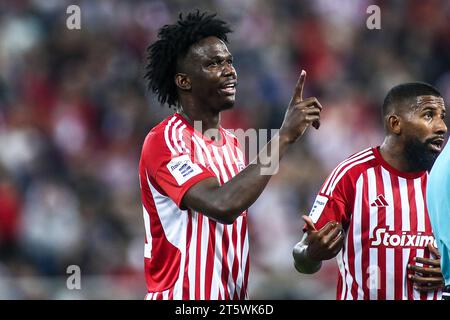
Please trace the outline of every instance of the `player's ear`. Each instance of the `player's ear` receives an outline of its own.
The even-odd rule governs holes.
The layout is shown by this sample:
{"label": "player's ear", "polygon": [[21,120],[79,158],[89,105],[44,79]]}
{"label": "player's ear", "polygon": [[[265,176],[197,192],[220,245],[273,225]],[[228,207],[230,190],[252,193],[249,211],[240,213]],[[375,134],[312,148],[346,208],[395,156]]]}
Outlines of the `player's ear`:
{"label": "player's ear", "polygon": [[177,73],[175,76],[175,83],[178,88],[184,91],[190,90],[191,88],[191,83],[190,79],[188,75],[184,73]]}
{"label": "player's ear", "polygon": [[392,114],[387,116],[386,123],[388,130],[394,134],[399,135],[401,134],[401,120],[399,116],[394,114]]}

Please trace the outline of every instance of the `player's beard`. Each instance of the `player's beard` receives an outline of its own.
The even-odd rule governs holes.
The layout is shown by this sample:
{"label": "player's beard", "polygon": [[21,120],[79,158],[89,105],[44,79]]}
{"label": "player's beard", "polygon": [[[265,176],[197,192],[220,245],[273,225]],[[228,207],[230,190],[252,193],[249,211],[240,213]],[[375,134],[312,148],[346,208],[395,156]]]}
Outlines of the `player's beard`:
{"label": "player's beard", "polygon": [[409,166],[412,171],[429,171],[432,167],[439,154],[440,153],[433,152],[428,148],[430,141],[426,140],[425,142],[422,142],[413,136],[405,145],[405,154],[406,158],[409,163]]}

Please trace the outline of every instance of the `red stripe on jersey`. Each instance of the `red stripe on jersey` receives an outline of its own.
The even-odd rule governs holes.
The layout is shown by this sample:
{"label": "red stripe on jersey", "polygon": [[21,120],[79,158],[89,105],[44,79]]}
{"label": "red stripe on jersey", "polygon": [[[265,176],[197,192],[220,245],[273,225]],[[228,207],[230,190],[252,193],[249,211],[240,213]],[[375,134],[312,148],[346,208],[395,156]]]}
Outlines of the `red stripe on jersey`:
{"label": "red stripe on jersey", "polygon": [[[379,166],[375,168],[375,173],[377,194],[385,194],[385,192],[382,177],[382,168],[383,167]],[[386,300],[386,272],[380,272],[380,276],[379,281],[380,287],[378,291],[378,300]],[[377,226],[386,228],[386,207],[378,207],[378,221]],[[380,248],[378,250],[378,267],[385,269],[386,267],[386,251]]]}
{"label": "red stripe on jersey", "polygon": [[[348,240],[347,253],[346,251],[347,256],[348,266],[348,271],[351,275],[355,275],[355,260],[354,239],[354,223],[360,223],[355,221],[354,219],[353,222],[350,226],[349,230],[348,231],[348,237],[347,235]],[[351,297],[356,300],[358,296],[358,289],[357,291],[358,286],[356,282],[356,279],[353,277],[351,284],[351,288],[347,288],[347,290],[351,290]]]}
{"label": "red stripe on jersey", "polygon": [[[407,183],[409,199],[415,199],[415,194],[414,181],[412,180],[408,180]],[[414,214],[410,215],[410,229],[413,230],[417,230],[417,214]],[[412,281],[408,281],[407,287],[408,289],[408,299],[414,299],[413,292],[413,285]],[[410,211],[413,212],[417,212],[417,208],[416,203],[415,201],[410,201],[409,206],[410,204]],[[412,258],[416,256],[417,252],[416,248],[411,248],[410,253],[410,259],[408,260],[412,261]]]}
{"label": "red stripe on jersey", "polygon": [[246,297],[248,282],[249,270],[250,266],[250,262],[247,258],[245,269],[245,273],[244,282],[243,288],[241,292],[241,299],[245,299]]}
{"label": "red stripe on jersey", "polygon": [[[248,278],[247,266],[248,266],[248,259],[244,262],[244,258],[246,258],[244,250],[245,244],[245,239],[247,232],[247,230],[243,227],[246,223],[246,216],[243,216],[242,222],[241,233],[241,257],[240,262],[241,260],[241,264],[240,268],[244,273],[244,277],[241,290],[240,299],[244,299],[245,298],[246,288],[247,284],[246,281]],[[247,265],[243,264],[246,263]]]}
{"label": "red stripe on jersey", "polygon": [[344,300],[345,298],[345,292],[343,297],[342,295],[343,285],[342,275],[340,271],[338,274],[337,288],[336,293],[336,300]]}
{"label": "red stripe on jersey", "polygon": [[230,300],[229,285],[228,287],[229,274],[228,253],[229,242],[228,231],[226,225],[223,226],[222,253],[222,272],[221,277],[224,289],[224,299],[226,300]]}
{"label": "red stripe on jersey", "polygon": [[[206,261],[205,284],[205,299],[209,300],[212,298],[211,295],[212,283],[214,268],[214,259],[207,258]],[[209,220],[209,228],[210,232],[209,233],[208,252],[215,252],[216,240],[216,222],[211,220]]]}
{"label": "red stripe on jersey", "polygon": [[[235,252],[233,261],[232,272],[233,281],[234,281],[236,285],[234,290],[233,299],[237,300],[239,298],[237,290],[237,282],[239,266],[238,265],[238,252]],[[236,249],[237,245],[237,225],[235,224],[233,225],[232,234],[232,240],[233,244],[236,244],[235,247]]]}
{"label": "red stripe on jersey", "polygon": [[[425,223],[425,230],[432,230],[432,228],[428,213],[426,202],[426,192],[427,176],[425,175],[421,180],[422,191],[423,199],[424,199],[425,217],[424,221]],[[427,297],[431,296],[433,299],[437,299],[437,291],[433,291],[435,292],[426,293],[422,294],[424,295],[424,300],[429,298]],[[430,259],[431,257],[431,253],[428,248],[424,248],[424,258]]]}

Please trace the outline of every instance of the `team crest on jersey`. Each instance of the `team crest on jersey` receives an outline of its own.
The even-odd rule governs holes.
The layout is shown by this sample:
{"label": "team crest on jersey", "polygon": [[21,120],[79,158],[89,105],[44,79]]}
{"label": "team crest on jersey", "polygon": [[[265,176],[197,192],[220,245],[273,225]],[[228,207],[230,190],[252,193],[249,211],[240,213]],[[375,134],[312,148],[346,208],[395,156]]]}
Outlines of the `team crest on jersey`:
{"label": "team crest on jersey", "polygon": [[310,212],[309,215],[314,223],[316,223],[318,220],[325,207],[328,200],[328,198],[324,196],[320,195],[317,195],[316,199]]}
{"label": "team crest on jersey", "polygon": [[175,179],[180,186],[191,178],[203,172],[201,168],[197,164],[193,163],[188,155],[183,155],[172,159],[167,165],[169,171]]}

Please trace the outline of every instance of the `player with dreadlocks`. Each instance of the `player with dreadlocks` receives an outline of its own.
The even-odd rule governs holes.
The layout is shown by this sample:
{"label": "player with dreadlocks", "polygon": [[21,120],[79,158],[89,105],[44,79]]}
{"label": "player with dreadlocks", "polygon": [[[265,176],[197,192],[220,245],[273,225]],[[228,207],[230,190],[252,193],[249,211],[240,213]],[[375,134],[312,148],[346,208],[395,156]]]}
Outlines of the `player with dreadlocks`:
{"label": "player with dreadlocks", "polygon": [[[245,160],[236,137],[220,126],[220,112],[234,106],[237,82],[237,74],[233,64],[233,58],[227,47],[227,34],[231,32],[229,26],[215,15],[197,12],[181,15],[175,24],[165,26],[159,31],[157,41],[149,46],[146,77],[149,89],[157,95],[159,101],[175,107],[177,111],[154,127],[147,136],[143,145],[139,170],[146,236],[144,256],[146,281],[148,290],[146,299],[248,299],[247,286],[249,270],[249,249],[247,225],[247,209],[259,197],[271,177],[262,173],[262,155],[266,156],[269,149],[271,163],[277,163],[289,147],[313,124],[318,129],[320,112],[322,108],[316,98],[303,99],[302,95],[306,72],[301,74],[279,131],[250,165],[246,166]],[[201,123],[201,131],[193,123]]]}

